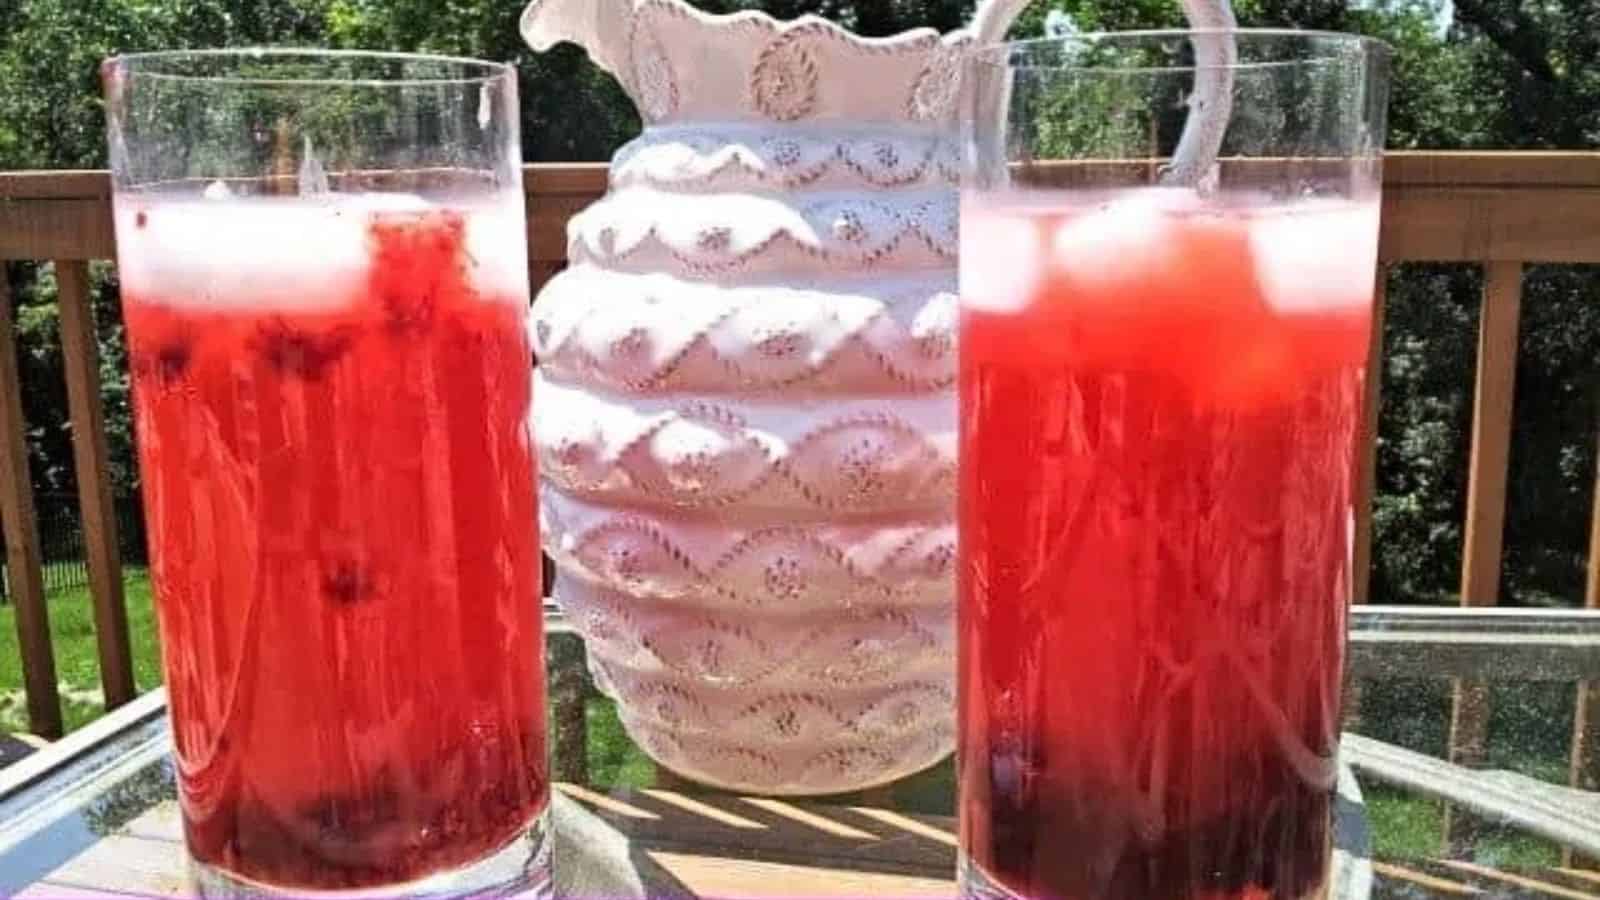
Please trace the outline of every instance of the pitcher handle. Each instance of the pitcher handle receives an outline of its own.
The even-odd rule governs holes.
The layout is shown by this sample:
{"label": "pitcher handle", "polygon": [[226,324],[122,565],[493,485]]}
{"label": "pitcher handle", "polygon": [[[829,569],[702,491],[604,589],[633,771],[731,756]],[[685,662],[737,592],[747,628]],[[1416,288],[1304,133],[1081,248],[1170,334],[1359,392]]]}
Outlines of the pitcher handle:
{"label": "pitcher handle", "polygon": [[969,31],[974,35],[974,46],[983,47],[1003,42],[1006,35],[1022,12],[1030,5],[1031,0],[982,0],[969,27]]}
{"label": "pitcher handle", "polygon": [[[1237,62],[1237,48],[1232,36],[1225,34],[1208,34],[1194,36],[1196,74],[1194,89],[1188,100],[1190,110],[1177,148],[1162,178],[1166,183],[1194,186],[1200,186],[1211,179],[1232,112],[1234,77],[1233,67]],[[970,28],[978,48],[1000,43],[1032,0],[982,0]],[[1238,26],[1229,0],[1180,0],[1191,29],[1208,31],[1232,31]]]}

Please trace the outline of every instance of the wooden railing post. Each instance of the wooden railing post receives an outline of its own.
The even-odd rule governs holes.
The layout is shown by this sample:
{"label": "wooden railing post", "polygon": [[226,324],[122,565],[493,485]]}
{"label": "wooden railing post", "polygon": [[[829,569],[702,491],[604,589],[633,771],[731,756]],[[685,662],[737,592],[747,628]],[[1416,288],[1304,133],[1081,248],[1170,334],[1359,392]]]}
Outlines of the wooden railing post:
{"label": "wooden railing post", "polygon": [[[1520,316],[1523,266],[1518,262],[1488,262],[1480,316],[1460,600],[1463,606],[1493,606],[1498,603],[1502,561],[1504,519]],[[1489,712],[1489,686],[1487,682],[1457,679],[1454,683],[1448,759],[1464,766],[1481,766],[1485,761]],[[1445,840],[1452,852],[1470,848],[1473,830],[1458,811],[1446,808]]]}
{"label": "wooden railing post", "polygon": [[12,318],[9,284],[4,262],[0,260],[0,526],[4,532],[10,595],[14,604],[30,730],[46,738],[58,738],[64,731],[41,567],[41,557],[26,445],[26,428],[21,405],[21,387]]}
{"label": "wooden railing post", "polygon": [[541,260],[535,260],[530,265],[530,277],[532,296],[536,298],[541,290],[558,274],[565,268],[565,263]]}
{"label": "wooden railing post", "polygon": [[1600,438],[1597,438],[1597,452],[1594,494],[1591,510],[1591,528],[1587,568],[1586,607],[1600,610]]}
{"label": "wooden railing post", "polygon": [[98,338],[86,261],[56,261],[61,339],[66,372],[75,466],[87,564],[93,599],[100,672],[106,707],[112,709],[131,701],[137,694],[133,670],[128,621],[124,595],[117,521],[113,500],[104,425],[98,349]]}
{"label": "wooden railing post", "polygon": [[1480,318],[1460,602],[1467,606],[1494,606],[1498,601],[1502,556],[1506,489],[1522,290],[1522,263],[1493,261],[1487,265]]}

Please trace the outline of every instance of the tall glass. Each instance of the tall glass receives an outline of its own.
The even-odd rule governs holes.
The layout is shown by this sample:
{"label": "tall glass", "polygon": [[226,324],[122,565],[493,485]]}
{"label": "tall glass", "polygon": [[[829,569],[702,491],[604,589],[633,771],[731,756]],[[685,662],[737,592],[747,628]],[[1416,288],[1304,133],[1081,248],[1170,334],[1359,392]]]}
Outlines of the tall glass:
{"label": "tall glass", "polygon": [[960,331],[960,805],[963,896],[1133,900],[1309,898],[1326,891],[1352,545],[1355,451],[1363,405],[1376,260],[1386,84],[1384,48],[1358,38],[1331,34],[1250,31],[1090,35],[981,50],[968,69]]}
{"label": "tall glass", "polygon": [[530,433],[530,353],[523,322],[529,300],[515,70],[477,61],[374,54],[246,51],[128,55],[104,64],[116,229],[149,538],[187,842],[202,893],[455,895],[541,883],[546,865],[540,822],[547,800],[540,574]]}

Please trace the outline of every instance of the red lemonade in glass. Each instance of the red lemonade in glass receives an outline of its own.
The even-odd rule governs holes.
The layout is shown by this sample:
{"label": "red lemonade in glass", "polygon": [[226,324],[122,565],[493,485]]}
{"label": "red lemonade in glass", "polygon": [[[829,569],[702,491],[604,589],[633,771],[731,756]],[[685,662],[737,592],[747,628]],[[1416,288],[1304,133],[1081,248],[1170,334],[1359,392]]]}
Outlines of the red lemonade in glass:
{"label": "red lemonade in glass", "polygon": [[1376,203],[1322,198],[1288,202],[1151,187],[1099,193],[997,195],[969,203],[963,213],[960,643],[961,801],[966,859],[989,882],[1023,897],[1071,900],[1232,900],[1319,897],[1328,877],[1347,605],[1351,583],[1355,446],[1362,413],[1376,249]]}
{"label": "red lemonade in glass", "polygon": [[482,859],[522,838],[547,804],[540,571],[530,434],[530,352],[523,325],[528,298],[520,203],[425,201],[412,197],[355,194],[317,198],[118,198],[118,235],[144,493],[187,842],[194,859],[246,882],[319,891],[401,884]]}

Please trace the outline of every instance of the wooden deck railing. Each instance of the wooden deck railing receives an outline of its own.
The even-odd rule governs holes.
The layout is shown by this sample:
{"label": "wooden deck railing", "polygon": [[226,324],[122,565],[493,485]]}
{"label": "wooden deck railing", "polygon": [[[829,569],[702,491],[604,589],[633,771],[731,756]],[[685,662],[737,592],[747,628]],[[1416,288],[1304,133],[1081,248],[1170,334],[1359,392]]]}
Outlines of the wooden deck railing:
{"label": "wooden deck railing", "polygon": [[[1382,356],[1381,331],[1387,266],[1412,260],[1480,264],[1486,271],[1477,365],[1461,581],[1461,603],[1471,607],[1497,605],[1505,515],[1507,471],[1523,271],[1534,263],[1600,263],[1600,153],[1392,153],[1387,166],[1376,328],[1372,350],[1373,372]],[[111,507],[87,262],[114,257],[108,178],[101,172],[0,173],[0,260],[55,261],[60,291],[62,341],[103,686],[108,707],[126,703],[134,692],[116,529]],[[32,729],[48,737],[61,734],[61,716],[40,572],[40,554],[27,469],[13,330],[4,279],[0,279],[0,504]],[[565,264],[567,219],[602,193],[607,171],[600,165],[535,165],[527,168],[530,264],[536,290]],[[1456,680],[1450,740],[1451,759],[1471,765],[1482,761],[1488,722],[1488,685],[1481,677]],[[1580,683],[1570,764],[1573,784],[1600,789],[1600,681]],[[1361,471],[1362,511],[1356,527],[1357,602],[1365,602],[1371,555],[1371,506],[1376,454],[1374,422],[1368,422]],[[1597,498],[1591,531],[1586,604],[1600,609],[1600,475],[1597,471]],[[1379,379],[1371,380],[1372,409],[1380,397]]]}

